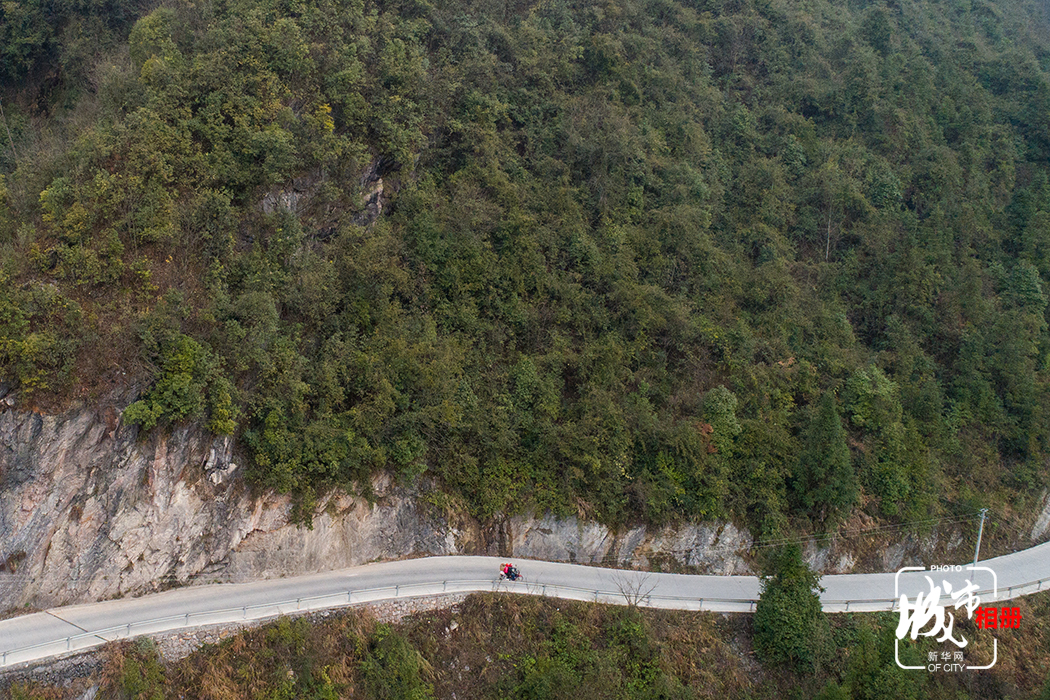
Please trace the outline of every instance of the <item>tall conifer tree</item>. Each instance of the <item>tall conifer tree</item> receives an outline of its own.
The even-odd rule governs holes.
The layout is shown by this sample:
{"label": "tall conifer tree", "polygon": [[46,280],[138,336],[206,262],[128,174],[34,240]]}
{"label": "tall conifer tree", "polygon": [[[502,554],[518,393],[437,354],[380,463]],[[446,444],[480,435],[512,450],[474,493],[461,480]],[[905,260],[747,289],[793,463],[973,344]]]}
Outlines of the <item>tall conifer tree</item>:
{"label": "tall conifer tree", "polygon": [[846,439],[846,434],[836,407],[833,395],[829,392],[822,397],[815,417],[811,420],[804,437],[804,447],[793,471],[790,487],[792,496],[798,506],[807,511],[812,518],[821,523],[849,511],[857,499],[857,484]]}

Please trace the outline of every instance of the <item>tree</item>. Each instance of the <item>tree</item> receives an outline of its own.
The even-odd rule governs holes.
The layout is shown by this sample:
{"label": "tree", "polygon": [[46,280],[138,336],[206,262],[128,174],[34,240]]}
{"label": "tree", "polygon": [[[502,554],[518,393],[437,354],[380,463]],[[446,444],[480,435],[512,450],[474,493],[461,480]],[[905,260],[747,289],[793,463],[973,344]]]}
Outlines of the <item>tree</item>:
{"label": "tree", "polygon": [[818,584],[819,576],[807,567],[797,545],[789,545],[770,556],[761,584],[761,592],[753,620],[755,650],[766,663],[784,664],[799,672],[809,672],[816,668],[824,652],[830,633],[829,625],[823,613],[817,591],[822,591]]}
{"label": "tree", "polygon": [[651,576],[647,574],[642,575],[631,572],[629,573],[620,573],[613,576],[613,581],[618,591],[624,598],[629,608],[637,608],[651,593],[656,587],[656,583],[650,581]]}
{"label": "tree", "polygon": [[742,428],[736,416],[737,397],[723,385],[719,385],[706,393],[703,398],[703,409],[705,418],[712,429],[711,442],[717,451],[725,455],[731,452],[735,439],[741,432]]}
{"label": "tree", "polygon": [[365,697],[381,700],[425,700],[433,697],[433,687],[423,678],[433,673],[430,665],[405,637],[395,632],[388,625],[379,625],[369,645],[367,655],[360,664]]}
{"label": "tree", "polygon": [[797,507],[805,509],[817,522],[824,523],[829,519],[848,512],[857,499],[857,482],[846,440],[846,434],[837,411],[833,395],[829,391],[821,399],[816,415],[807,428],[804,440],[804,446],[793,471],[790,483],[791,495]]}

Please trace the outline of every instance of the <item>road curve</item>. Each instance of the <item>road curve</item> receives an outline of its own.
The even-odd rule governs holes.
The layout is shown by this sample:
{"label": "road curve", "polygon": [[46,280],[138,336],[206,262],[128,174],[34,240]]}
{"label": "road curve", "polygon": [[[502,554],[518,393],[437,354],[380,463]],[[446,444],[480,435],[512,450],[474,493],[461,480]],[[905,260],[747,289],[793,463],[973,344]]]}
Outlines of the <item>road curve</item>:
{"label": "road curve", "polygon": [[[136,598],[57,608],[0,621],[0,668],[89,648],[113,640],[198,626],[268,618],[280,615],[396,598],[474,591],[502,591],[617,604],[631,603],[664,609],[751,612],[759,596],[759,580],[752,576],[721,576],[650,573],[530,560],[514,560],[527,580],[514,583],[500,582],[497,575],[500,559],[490,557],[450,556],[388,562],[311,575],[241,584],[218,584],[194,586]],[[894,610],[900,592],[913,597],[929,589],[926,575],[937,585],[947,579],[957,591],[968,578],[978,585],[981,602],[1007,599],[1050,587],[1050,542],[980,563],[982,569],[967,571],[962,564],[951,571],[832,575],[821,578],[823,607],[827,612]]]}

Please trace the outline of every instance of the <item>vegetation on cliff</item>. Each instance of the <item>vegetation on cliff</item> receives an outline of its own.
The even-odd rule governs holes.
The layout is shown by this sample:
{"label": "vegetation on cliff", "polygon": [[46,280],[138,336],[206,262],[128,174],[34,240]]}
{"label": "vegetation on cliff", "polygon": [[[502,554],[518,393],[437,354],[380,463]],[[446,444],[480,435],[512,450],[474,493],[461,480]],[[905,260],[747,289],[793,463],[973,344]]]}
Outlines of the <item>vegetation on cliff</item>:
{"label": "vegetation on cliff", "polygon": [[385,468],[409,482],[425,474],[479,517],[528,508],[580,513],[610,523],[734,515],[771,534],[794,516],[825,528],[858,507],[878,517],[914,520],[954,503],[1025,497],[1047,481],[1050,338],[1044,284],[1050,277],[1050,54],[1045,7],[1031,1],[636,0],[504,2],[395,0],[179,0],[163,4],[21,0],[0,7],[0,376],[33,402],[101,393],[114,382],[141,382],[145,392],[123,417],[148,429],[194,418],[239,437],[257,484],[297,493],[306,511],[321,487],[361,484]]}

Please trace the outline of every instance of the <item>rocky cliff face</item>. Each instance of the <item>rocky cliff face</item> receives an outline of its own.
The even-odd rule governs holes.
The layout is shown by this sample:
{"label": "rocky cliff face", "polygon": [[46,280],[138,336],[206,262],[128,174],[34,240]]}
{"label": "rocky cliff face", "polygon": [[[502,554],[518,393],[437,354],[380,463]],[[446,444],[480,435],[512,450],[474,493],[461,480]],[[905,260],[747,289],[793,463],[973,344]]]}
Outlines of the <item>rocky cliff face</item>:
{"label": "rocky cliff face", "polygon": [[165,436],[158,432],[141,441],[137,429],[120,425],[112,406],[101,410],[77,410],[53,417],[3,410],[0,418],[0,609],[29,604],[39,606],[96,600],[199,579],[237,580],[315,571],[417,553],[443,554],[455,551],[455,541],[446,525],[425,516],[406,495],[384,494],[375,506],[344,496],[332,500],[312,531],[289,523],[290,501],[274,494],[253,498],[245,486],[227,438],[214,439],[195,427],[182,427]]}
{"label": "rocky cliff face", "polygon": [[290,522],[290,499],[276,494],[251,495],[227,438],[213,438],[194,425],[142,437],[136,428],[122,425],[118,416],[131,397],[118,398],[98,408],[84,408],[49,416],[19,411],[0,401],[0,610],[26,605],[47,606],[144,593],[165,586],[204,580],[236,581],[314,572],[404,556],[473,553],[582,562],[647,563],[654,553],[672,554],[685,564],[727,574],[748,571],[740,553],[750,545],[750,537],[727,524],[651,532],[639,527],[618,536],[600,525],[548,518],[511,518],[492,530],[465,518],[453,523],[406,492],[381,479],[374,484],[376,502],[337,493],[321,503],[311,530]]}
{"label": "rocky cliff face", "polygon": [[[573,518],[513,517],[495,525],[440,514],[412,494],[381,479],[374,482],[375,502],[336,493],[321,502],[311,530],[291,522],[291,500],[276,494],[251,494],[228,439],[211,437],[196,425],[144,436],[119,421],[122,408],[132,401],[130,394],[99,405],[49,416],[15,410],[13,398],[0,395],[0,610],[29,605],[41,607],[137,594],[196,581],[240,581],[337,569],[383,559],[462,553],[729,574],[752,573],[745,555],[753,544],[750,534],[726,523],[660,528],[637,527],[618,532]],[[907,539],[888,547],[873,540],[866,555],[851,542],[808,548],[804,554],[814,568],[827,574],[863,570],[891,570],[929,558],[941,562],[958,559],[963,537],[954,531],[939,536]],[[1037,528],[1050,521],[1050,497]]]}

